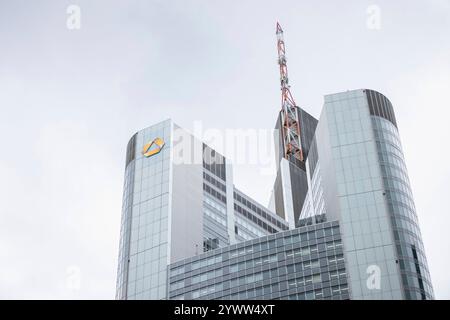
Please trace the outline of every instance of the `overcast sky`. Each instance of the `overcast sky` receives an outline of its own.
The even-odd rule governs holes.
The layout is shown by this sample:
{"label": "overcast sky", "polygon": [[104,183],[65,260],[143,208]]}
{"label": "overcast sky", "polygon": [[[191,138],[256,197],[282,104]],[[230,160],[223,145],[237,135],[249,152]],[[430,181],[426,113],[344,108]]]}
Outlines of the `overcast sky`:
{"label": "overcast sky", "polygon": [[[114,299],[126,144],[134,132],[167,118],[190,130],[197,120],[206,128],[272,129],[280,106],[279,78],[276,60],[275,23],[279,20],[284,28],[292,91],[299,105],[316,117],[320,114],[324,95],[351,89],[369,88],[382,92],[392,101],[397,117],[432,279],[437,299],[450,298],[449,166],[450,114],[450,0],[409,1],[256,1],[181,0],[177,1],[106,1],[94,0],[50,1],[0,0],[0,220],[0,298],[87,298]],[[234,180],[237,187],[267,205],[275,173],[262,175],[258,165],[239,165],[234,168]],[[68,30],[66,9],[73,3],[81,8],[81,30]],[[380,9],[379,29],[366,11],[371,4]]]}

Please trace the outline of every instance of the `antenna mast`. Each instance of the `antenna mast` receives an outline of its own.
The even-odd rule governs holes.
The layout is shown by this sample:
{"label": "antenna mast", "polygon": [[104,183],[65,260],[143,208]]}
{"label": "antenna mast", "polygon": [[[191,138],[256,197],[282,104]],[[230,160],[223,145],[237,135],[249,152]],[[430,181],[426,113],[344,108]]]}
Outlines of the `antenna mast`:
{"label": "antenna mast", "polygon": [[300,127],[298,117],[297,106],[291,93],[288,77],[287,63],[283,33],[283,31],[279,23],[277,23],[276,32],[277,38],[278,62],[280,69],[280,77],[282,97],[281,98],[282,110],[281,114],[282,128],[282,136],[284,152],[284,157],[289,160],[293,156],[300,161],[304,161],[303,152],[302,153],[300,134]]}

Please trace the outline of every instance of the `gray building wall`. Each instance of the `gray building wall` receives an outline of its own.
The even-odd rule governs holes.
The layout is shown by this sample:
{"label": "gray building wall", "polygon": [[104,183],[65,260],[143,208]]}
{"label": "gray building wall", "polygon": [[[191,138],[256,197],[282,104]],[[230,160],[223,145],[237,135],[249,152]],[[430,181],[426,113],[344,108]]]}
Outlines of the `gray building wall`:
{"label": "gray building wall", "polygon": [[171,196],[172,200],[171,214],[171,244],[170,261],[175,261],[204,252],[203,251],[203,226],[204,222],[203,211],[203,167],[201,163],[194,161],[201,158],[202,143],[187,132],[174,124],[174,130],[173,134],[174,138],[173,172]]}
{"label": "gray building wall", "polygon": [[330,128],[334,130],[335,125],[330,126],[329,115],[324,105],[320,118],[319,123],[317,127],[315,139],[316,154],[315,158],[308,159],[308,161],[314,162],[313,169],[311,172],[312,177],[316,169],[319,170],[323,181],[322,185],[325,208],[328,218],[333,220],[340,218],[339,211],[339,199],[337,195],[338,189],[337,191],[336,163],[333,158],[331,139]]}
{"label": "gray building wall", "polygon": [[237,299],[241,300],[252,299],[285,299],[300,300],[323,299],[349,299],[347,277],[338,222],[325,222],[279,233],[240,243],[216,250],[172,264],[169,268],[169,299]]}
{"label": "gray building wall", "polygon": [[[401,165],[396,168],[403,181],[392,181],[393,170],[386,168],[386,162],[390,156],[385,152],[386,148],[394,149],[398,158],[393,162],[400,163],[402,158],[401,149],[392,106],[388,110],[380,107],[388,103],[385,97],[377,93],[375,103],[382,104],[369,106],[366,90],[355,90],[326,96],[324,107],[316,132],[318,160],[322,177],[323,193],[328,219],[338,219],[341,225],[350,285],[350,294],[353,299],[412,299],[433,298],[423,249],[418,252],[416,248],[423,248],[413,210],[413,200],[394,187],[409,191],[406,169]],[[391,199],[407,199],[408,209],[397,202],[398,207],[408,211],[407,215],[408,227],[403,223],[405,233],[403,237],[395,231],[398,223]],[[383,126],[391,139],[381,132],[377,126]],[[408,261],[401,265],[402,257]],[[375,279],[379,276],[380,280],[379,285]],[[405,287],[405,280],[409,287]]]}

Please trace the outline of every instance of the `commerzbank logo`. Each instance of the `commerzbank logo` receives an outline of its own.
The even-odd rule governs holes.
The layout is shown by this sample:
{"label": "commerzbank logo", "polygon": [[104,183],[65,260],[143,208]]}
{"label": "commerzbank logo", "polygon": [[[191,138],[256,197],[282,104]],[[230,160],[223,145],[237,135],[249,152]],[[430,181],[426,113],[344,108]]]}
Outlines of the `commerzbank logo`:
{"label": "commerzbank logo", "polygon": [[163,139],[158,137],[159,138],[156,138],[152,141],[144,145],[142,152],[142,154],[146,157],[150,157],[154,155],[159,153],[162,149],[164,147],[165,143]]}

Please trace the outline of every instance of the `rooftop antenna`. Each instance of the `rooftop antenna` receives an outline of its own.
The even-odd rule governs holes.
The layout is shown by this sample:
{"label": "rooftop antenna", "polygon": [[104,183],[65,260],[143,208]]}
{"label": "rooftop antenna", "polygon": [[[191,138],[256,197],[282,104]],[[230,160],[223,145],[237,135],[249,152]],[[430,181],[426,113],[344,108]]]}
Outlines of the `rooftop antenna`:
{"label": "rooftop antenna", "polygon": [[289,83],[285,45],[283,31],[279,23],[277,22],[276,30],[278,57],[278,62],[280,70],[281,96],[281,106],[282,136],[284,153],[284,157],[289,160],[292,156],[297,159],[303,162],[304,158],[301,145],[300,130],[300,126],[298,118],[297,106],[293,97],[290,91],[290,87]]}

